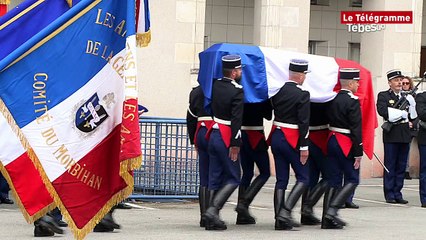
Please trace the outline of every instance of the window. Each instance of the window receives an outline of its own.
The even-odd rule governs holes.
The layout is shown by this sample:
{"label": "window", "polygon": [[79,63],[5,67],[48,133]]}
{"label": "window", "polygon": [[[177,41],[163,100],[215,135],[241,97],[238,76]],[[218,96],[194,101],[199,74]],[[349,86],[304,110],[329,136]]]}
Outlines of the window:
{"label": "window", "polygon": [[330,5],[329,0],[311,0],[311,5],[317,5],[324,6],[328,6]]}
{"label": "window", "polygon": [[359,63],[360,61],[360,43],[349,43],[348,55],[348,59]]}
{"label": "window", "polygon": [[362,7],[362,0],[350,0],[350,6],[353,7]]}
{"label": "window", "polygon": [[308,53],[311,54],[316,54],[317,50],[317,41],[309,41],[308,46]]}
{"label": "window", "polygon": [[329,54],[329,49],[328,42],[326,41],[324,41],[310,40],[308,44],[308,53],[311,54],[317,55],[328,56]]}

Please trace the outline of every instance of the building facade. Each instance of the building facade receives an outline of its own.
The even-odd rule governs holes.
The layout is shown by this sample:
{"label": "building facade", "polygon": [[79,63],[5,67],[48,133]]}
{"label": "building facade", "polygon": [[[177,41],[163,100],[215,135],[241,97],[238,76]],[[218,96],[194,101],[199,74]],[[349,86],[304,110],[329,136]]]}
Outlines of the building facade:
{"label": "building facade", "polygon": [[[405,1],[383,0],[368,1],[356,0],[163,0],[150,2],[152,41],[149,47],[140,49],[138,53],[139,67],[139,92],[140,102],[149,108],[148,116],[185,118],[188,101],[188,93],[196,83],[199,64],[198,53],[216,43],[224,42],[255,45],[354,60],[360,63],[371,71],[375,93],[387,89],[386,71],[399,67],[406,76],[422,76],[426,65],[426,29],[425,4],[420,0]],[[340,23],[340,11],[413,11],[413,24],[389,24],[379,31],[362,33],[349,31],[348,26]],[[362,177],[382,176],[383,170],[376,160],[363,159]],[[413,144],[410,158],[413,176],[418,174],[418,159],[417,146]],[[382,133],[380,127],[376,130],[375,151],[379,157],[383,157]],[[12,7],[22,0],[12,0]],[[379,117],[379,127],[383,121]]]}

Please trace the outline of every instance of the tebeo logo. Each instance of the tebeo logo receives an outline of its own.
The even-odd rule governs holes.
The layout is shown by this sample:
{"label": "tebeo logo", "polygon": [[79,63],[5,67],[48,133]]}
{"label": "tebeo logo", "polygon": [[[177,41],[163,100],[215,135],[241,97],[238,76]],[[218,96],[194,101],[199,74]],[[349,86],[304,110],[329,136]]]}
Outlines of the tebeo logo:
{"label": "tebeo logo", "polygon": [[383,30],[386,28],[386,24],[413,24],[413,11],[342,11],[340,16],[341,20],[341,24],[346,24],[349,32],[357,32],[361,33],[366,32],[374,32]]}

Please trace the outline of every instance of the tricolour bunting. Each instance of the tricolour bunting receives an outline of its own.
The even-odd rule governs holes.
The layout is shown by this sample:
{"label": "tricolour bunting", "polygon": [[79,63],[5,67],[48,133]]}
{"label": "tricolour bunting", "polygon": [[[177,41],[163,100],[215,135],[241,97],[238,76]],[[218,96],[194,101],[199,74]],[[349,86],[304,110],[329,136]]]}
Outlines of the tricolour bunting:
{"label": "tricolour bunting", "polygon": [[2,101],[0,109],[26,150],[34,150],[29,156],[36,165],[48,189],[67,221],[76,238],[81,239],[89,232],[111,207],[129,195],[133,189],[133,179],[130,173],[140,162],[140,141],[132,131],[138,131],[137,102],[135,14],[135,1],[111,0],[83,0],[13,52],[0,62],[0,97]]}
{"label": "tricolour bunting", "polygon": [[245,102],[252,103],[265,101],[275,95],[288,79],[288,68],[290,60],[294,58],[301,58],[309,61],[309,70],[310,70],[303,85],[310,93],[311,101],[320,103],[332,100],[336,95],[336,86],[338,82],[338,76],[339,68],[346,67],[351,67],[360,68],[361,72],[360,88],[356,94],[360,99],[363,117],[363,140],[364,150],[369,158],[371,159],[373,155],[374,143],[374,130],[377,126],[377,118],[375,114],[375,106],[370,72],[356,62],[328,57],[281,50],[263,47],[234,44],[221,43],[212,46],[199,54],[200,62],[200,67],[198,80],[206,97],[206,107],[209,111],[209,106],[213,79],[217,79],[222,77],[222,68],[221,57],[228,54],[237,54],[241,56],[244,65],[241,83],[243,85]]}

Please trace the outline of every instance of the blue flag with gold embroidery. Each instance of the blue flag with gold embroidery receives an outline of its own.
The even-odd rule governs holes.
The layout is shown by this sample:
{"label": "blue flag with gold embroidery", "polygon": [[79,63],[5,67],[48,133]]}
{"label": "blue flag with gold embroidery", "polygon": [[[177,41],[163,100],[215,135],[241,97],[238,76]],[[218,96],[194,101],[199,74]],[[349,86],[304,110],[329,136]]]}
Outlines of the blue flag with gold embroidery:
{"label": "blue flag with gold embroidery", "polygon": [[[64,13],[70,9],[70,4],[65,0],[28,0],[23,2],[0,18],[0,59],[2,59],[51,23]],[[81,0],[72,0],[72,5],[77,3]]]}

